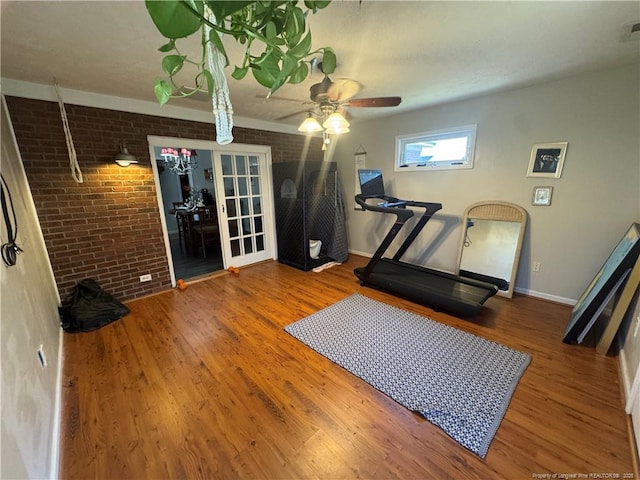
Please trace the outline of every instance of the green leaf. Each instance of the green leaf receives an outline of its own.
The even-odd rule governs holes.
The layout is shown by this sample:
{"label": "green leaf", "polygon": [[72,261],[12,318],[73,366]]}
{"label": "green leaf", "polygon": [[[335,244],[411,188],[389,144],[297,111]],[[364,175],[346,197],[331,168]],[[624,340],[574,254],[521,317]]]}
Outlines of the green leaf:
{"label": "green leaf", "polygon": [[271,95],[284,84],[289,79],[291,74],[297,69],[298,64],[296,60],[290,56],[286,55],[283,57],[282,68],[274,80],[271,86]]}
{"label": "green leaf", "polygon": [[281,71],[278,77],[287,77],[293,73],[297,69],[298,63],[296,59],[288,55],[284,55],[283,62]]}
{"label": "green leaf", "polygon": [[293,56],[296,60],[300,60],[306,57],[309,53],[311,46],[312,42],[311,37],[311,32],[308,32],[302,40],[302,41],[293,47],[288,50],[287,54]]}
{"label": "green leaf", "polygon": [[185,56],[175,55],[168,55],[163,58],[162,63],[162,68],[168,75],[172,76],[179,71],[182,67],[184,63]]}
{"label": "green leaf", "polygon": [[309,71],[309,67],[306,62],[301,62],[291,75],[289,79],[289,83],[294,84],[300,83],[305,80],[307,76]]}
{"label": "green leaf", "polygon": [[304,2],[305,6],[311,10],[315,13],[317,10],[326,8],[331,2],[331,0],[305,0]]}
{"label": "green leaf", "polygon": [[160,105],[164,105],[171,98],[172,90],[171,86],[166,80],[156,79],[154,85],[154,92],[158,101]]}
{"label": "green leaf", "polygon": [[158,51],[165,53],[171,51],[175,49],[175,39],[171,39],[170,42],[158,48]]}
{"label": "green leaf", "polygon": [[[145,0],[146,7],[156,27],[164,37],[173,39],[186,37],[196,32],[201,27],[204,8],[203,3],[193,0]],[[196,15],[189,7],[196,11],[200,16]]]}
{"label": "green leaf", "polygon": [[211,97],[212,99],[215,86],[215,82],[212,73],[205,69],[203,69],[202,73],[204,76],[206,80],[207,85],[207,89],[210,99]]}
{"label": "green leaf", "polygon": [[298,7],[293,7],[290,11],[285,24],[283,33],[288,45],[296,45],[300,40],[305,30],[305,20],[303,11]]}
{"label": "green leaf", "polygon": [[280,73],[277,56],[271,52],[269,53],[265,52],[255,63],[259,68],[253,67],[252,70],[254,77],[261,85],[271,89]]}
{"label": "green leaf", "polygon": [[209,6],[217,19],[221,19],[238,12],[248,5],[249,5],[255,2],[251,1],[236,1],[234,0],[230,1],[208,0],[205,3]]}
{"label": "green leaf", "polygon": [[335,71],[336,65],[336,55],[330,47],[325,47],[323,50],[322,66],[322,70],[325,75],[331,74]]}
{"label": "green leaf", "polygon": [[209,39],[214,46],[222,53],[225,59],[225,66],[229,65],[229,60],[225,49],[221,39],[219,35],[215,30],[211,30],[209,37]]}
{"label": "green leaf", "polygon": [[276,37],[277,33],[276,27],[274,22],[271,21],[266,24],[266,29],[265,34],[267,39],[272,40]]}
{"label": "green leaf", "polygon": [[249,69],[249,67],[241,67],[235,66],[234,70],[231,77],[237,80],[240,80],[244,78]]}

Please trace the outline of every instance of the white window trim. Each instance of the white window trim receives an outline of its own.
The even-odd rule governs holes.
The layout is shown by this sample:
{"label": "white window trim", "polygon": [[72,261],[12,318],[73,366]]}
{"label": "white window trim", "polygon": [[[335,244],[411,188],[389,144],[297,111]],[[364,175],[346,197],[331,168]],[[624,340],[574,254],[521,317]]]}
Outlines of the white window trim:
{"label": "white window trim", "polygon": [[[419,133],[404,135],[396,137],[396,153],[394,167],[395,172],[414,171],[448,170],[457,169],[472,169],[474,165],[476,132],[478,126],[474,124],[460,127],[456,127]],[[405,146],[412,143],[431,141],[448,138],[456,137],[457,136],[467,136],[468,138],[466,157],[464,160],[441,161],[430,163],[411,163],[407,164],[404,160]]]}

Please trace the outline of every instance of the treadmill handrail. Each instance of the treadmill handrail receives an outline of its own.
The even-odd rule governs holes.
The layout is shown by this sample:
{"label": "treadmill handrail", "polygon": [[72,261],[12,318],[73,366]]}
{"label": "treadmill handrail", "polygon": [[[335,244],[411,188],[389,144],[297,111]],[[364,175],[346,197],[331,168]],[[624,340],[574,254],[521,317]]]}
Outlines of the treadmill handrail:
{"label": "treadmill handrail", "polygon": [[[436,212],[442,208],[442,204],[438,203],[404,200],[384,195],[367,195],[359,194],[355,196],[356,202],[366,210],[374,211],[384,213],[390,213],[396,215],[396,220],[378,248],[368,263],[362,271],[362,275],[367,279],[377,262],[378,263],[401,229],[408,219],[412,217],[414,213],[411,209],[407,209],[406,206],[412,206],[424,208],[425,212],[409,234],[395,255],[393,260],[398,260],[405,252],[409,246],[415,239],[427,222]],[[366,199],[376,198],[384,200],[389,203],[404,202],[403,205],[386,207],[367,203]]]}
{"label": "treadmill handrail", "polygon": [[383,200],[388,203],[405,202],[397,198],[385,195],[367,195],[359,194],[355,196],[356,202],[364,209],[384,213],[389,213],[397,215],[405,221],[414,215],[413,211],[404,207],[410,203],[408,201],[403,205],[386,207],[381,205],[368,204],[366,200],[374,198]]}

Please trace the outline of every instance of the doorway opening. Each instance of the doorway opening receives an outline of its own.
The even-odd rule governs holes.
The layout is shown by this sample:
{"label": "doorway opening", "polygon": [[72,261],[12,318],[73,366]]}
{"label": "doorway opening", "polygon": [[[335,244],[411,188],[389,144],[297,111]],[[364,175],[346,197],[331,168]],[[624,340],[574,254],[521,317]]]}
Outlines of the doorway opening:
{"label": "doorway opening", "polygon": [[[270,147],[261,145],[233,144],[220,147],[211,141],[149,135],[148,140],[152,166],[172,285],[176,286],[176,280],[206,275],[230,267],[240,267],[269,259],[276,260],[276,246]],[[162,147],[171,146],[171,152],[185,152],[181,165],[190,164],[189,169],[169,168],[162,155]],[[185,218],[192,223],[180,224]]]}
{"label": "doorway opening", "polygon": [[[167,231],[174,275],[175,279],[187,280],[210,274],[223,269],[223,262],[215,198],[215,188],[212,172],[212,151],[198,149],[196,165],[186,173],[174,173],[166,164],[161,154],[163,148],[179,146],[181,151],[182,145],[171,144],[153,145],[154,160],[158,176],[158,184]],[[191,150],[191,154],[196,157],[196,150]]]}

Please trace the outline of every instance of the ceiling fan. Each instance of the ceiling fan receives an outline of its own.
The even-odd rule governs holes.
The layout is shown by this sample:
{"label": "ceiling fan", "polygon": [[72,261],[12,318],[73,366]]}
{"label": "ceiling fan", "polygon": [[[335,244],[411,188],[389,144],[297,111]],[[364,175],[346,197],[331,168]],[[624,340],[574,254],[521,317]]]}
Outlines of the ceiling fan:
{"label": "ceiling fan", "polygon": [[[347,108],[356,107],[393,107],[399,105],[402,99],[398,96],[365,98],[354,98],[361,89],[361,83],[347,78],[339,78],[334,81],[325,73],[323,80],[310,87],[310,101],[304,102],[312,104],[310,107],[275,119],[282,120],[307,112],[307,117],[298,130],[305,131],[316,131],[329,130],[328,133],[346,133],[348,129],[348,123],[344,117]],[[332,131],[330,127],[324,125],[334,116],[341,116],[343,127],[342,131]],[[307,121],[309,128],[314,124],[311,130],[302,128]],[[317,119],[321,119],[325,122],[321,127]],[[318,68],[322,72],[322,64],[318,63]],[[274,100],[279,98],[275,96]]]}

